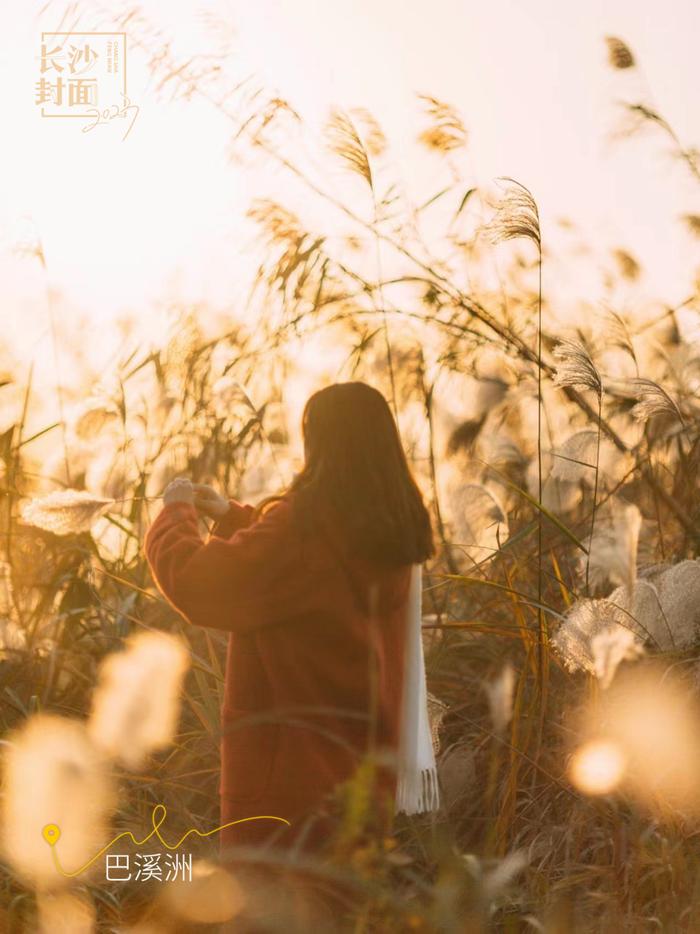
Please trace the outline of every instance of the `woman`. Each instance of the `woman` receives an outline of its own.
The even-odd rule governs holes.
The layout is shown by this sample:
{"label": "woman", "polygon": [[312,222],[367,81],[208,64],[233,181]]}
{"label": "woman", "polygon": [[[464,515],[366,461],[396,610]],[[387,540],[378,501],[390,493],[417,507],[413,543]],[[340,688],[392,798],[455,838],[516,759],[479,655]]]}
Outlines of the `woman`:
{"label": "woman", "polygon": [[[164,492],[165,506],[147,533],[145,549],[154,578],[165,597],[191,623],[229,632],[223,709],[222,770],[220,787],[222,824],[264,814],[284,818],[291,826],[268,820],[250,820],[223,831],[222,845],[293,841],[310,850],[322,844],[329,824],[314,818],[327,795],[352,775],[361,761],[375,763],[373,794],[378,804],[393,803],[396,789],[407,637],[407,619],[412,568],[433,554],[430,518],[408,466],[393,417],[383,395],[364,383],[352,382],[329,386],[310,397],[303,414],[304,467],[287,492],[260,511],[223,498],[211,488],[176,479]],[[198,523],[199,513],[217,520],[207,543],[201,539]]]}

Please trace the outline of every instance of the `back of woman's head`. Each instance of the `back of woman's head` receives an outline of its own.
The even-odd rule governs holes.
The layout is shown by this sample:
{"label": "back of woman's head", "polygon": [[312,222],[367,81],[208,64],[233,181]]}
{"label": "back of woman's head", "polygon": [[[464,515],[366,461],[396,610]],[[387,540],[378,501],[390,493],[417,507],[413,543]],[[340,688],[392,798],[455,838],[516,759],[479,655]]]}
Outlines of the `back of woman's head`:
{"label": "back of woman's head", "polygon": [[396,565],[422,562],[433,553],[430,517],[408,465],[393,416],[382,394],[361,381],[333,384],[313,394],[305,406],[302,425],[306,464],[291,488],[296,492],[295,509],[300,521],[307,526],[322,516],[330,516],[353,555],[383,564]]}

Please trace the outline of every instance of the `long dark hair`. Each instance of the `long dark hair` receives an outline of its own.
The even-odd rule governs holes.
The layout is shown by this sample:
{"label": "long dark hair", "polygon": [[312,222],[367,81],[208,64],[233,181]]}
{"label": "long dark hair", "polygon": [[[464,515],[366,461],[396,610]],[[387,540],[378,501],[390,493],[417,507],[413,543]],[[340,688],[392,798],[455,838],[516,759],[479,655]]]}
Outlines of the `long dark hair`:
{"label": "long dark hair", "polygon": [[307,528],[322,517],[330,517],[352,555],[380,564],[393,566],[422,562],[434,553],[430,516],[406,459],[395,422],[386,400],[379,391],[362,382],[345,382],[331,385],[313,394],[305,406],[302,424],[306,464],[291,486],[296,520]]}

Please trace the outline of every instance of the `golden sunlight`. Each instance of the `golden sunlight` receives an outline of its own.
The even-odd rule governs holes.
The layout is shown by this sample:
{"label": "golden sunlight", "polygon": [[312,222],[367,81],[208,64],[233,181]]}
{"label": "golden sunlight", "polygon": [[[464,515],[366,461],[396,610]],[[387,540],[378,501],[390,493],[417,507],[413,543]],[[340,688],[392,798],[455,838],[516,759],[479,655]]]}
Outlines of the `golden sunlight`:
{"label": "golden sunlight", "polygon": [[30,0],[14,4],[0,38],[0,100],[5,126],[0,192],[0,271],[3,325],[0,364],[0,930],[187,934],[233,928],[281,934],[540,931],[700,931],[700,505],[700,110],[697,106],[700,6],[697,2],[485,0],[254,0]]}
{"label": "golden sunlight", "polygon": [[578,749],[572,758],[569,771],[571,781],[579,790],[590,795],[606,795],[615,790],[623,779],[626,767],[625,755],[619,745],[610,740],[591,740]]}

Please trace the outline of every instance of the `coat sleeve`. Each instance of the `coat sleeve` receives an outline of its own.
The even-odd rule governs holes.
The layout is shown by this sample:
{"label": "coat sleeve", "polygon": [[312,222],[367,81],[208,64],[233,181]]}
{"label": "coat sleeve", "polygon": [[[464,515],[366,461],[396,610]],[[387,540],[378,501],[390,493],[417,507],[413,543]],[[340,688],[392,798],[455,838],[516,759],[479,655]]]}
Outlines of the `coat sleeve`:
{"label": "coat sleeve", "polygon": [[284,590],[300,573],[294,562],[298,552],[290,528],[288,503],[279,502],[255,522],[252,508],[232,502],[230,513],[217,525],[208,541],[203,541],[199,531],[197,511],[188,503],[173,503],[165,506],[147,532],[145,543],[145,554],[158,589],[173,607],[191,623],[229,631],[246,631],[276,623],[292,610]]}
{"label": "coat sleeve", "polygon": [[242,529],[247,528],[254,522],[255,516],[255,509],[249,505],[243,505],[234,500],[229,500],[229,512],[224,516],[215,522],[211,530],[211,536],[226,539],[231,538],[233,534]]}

